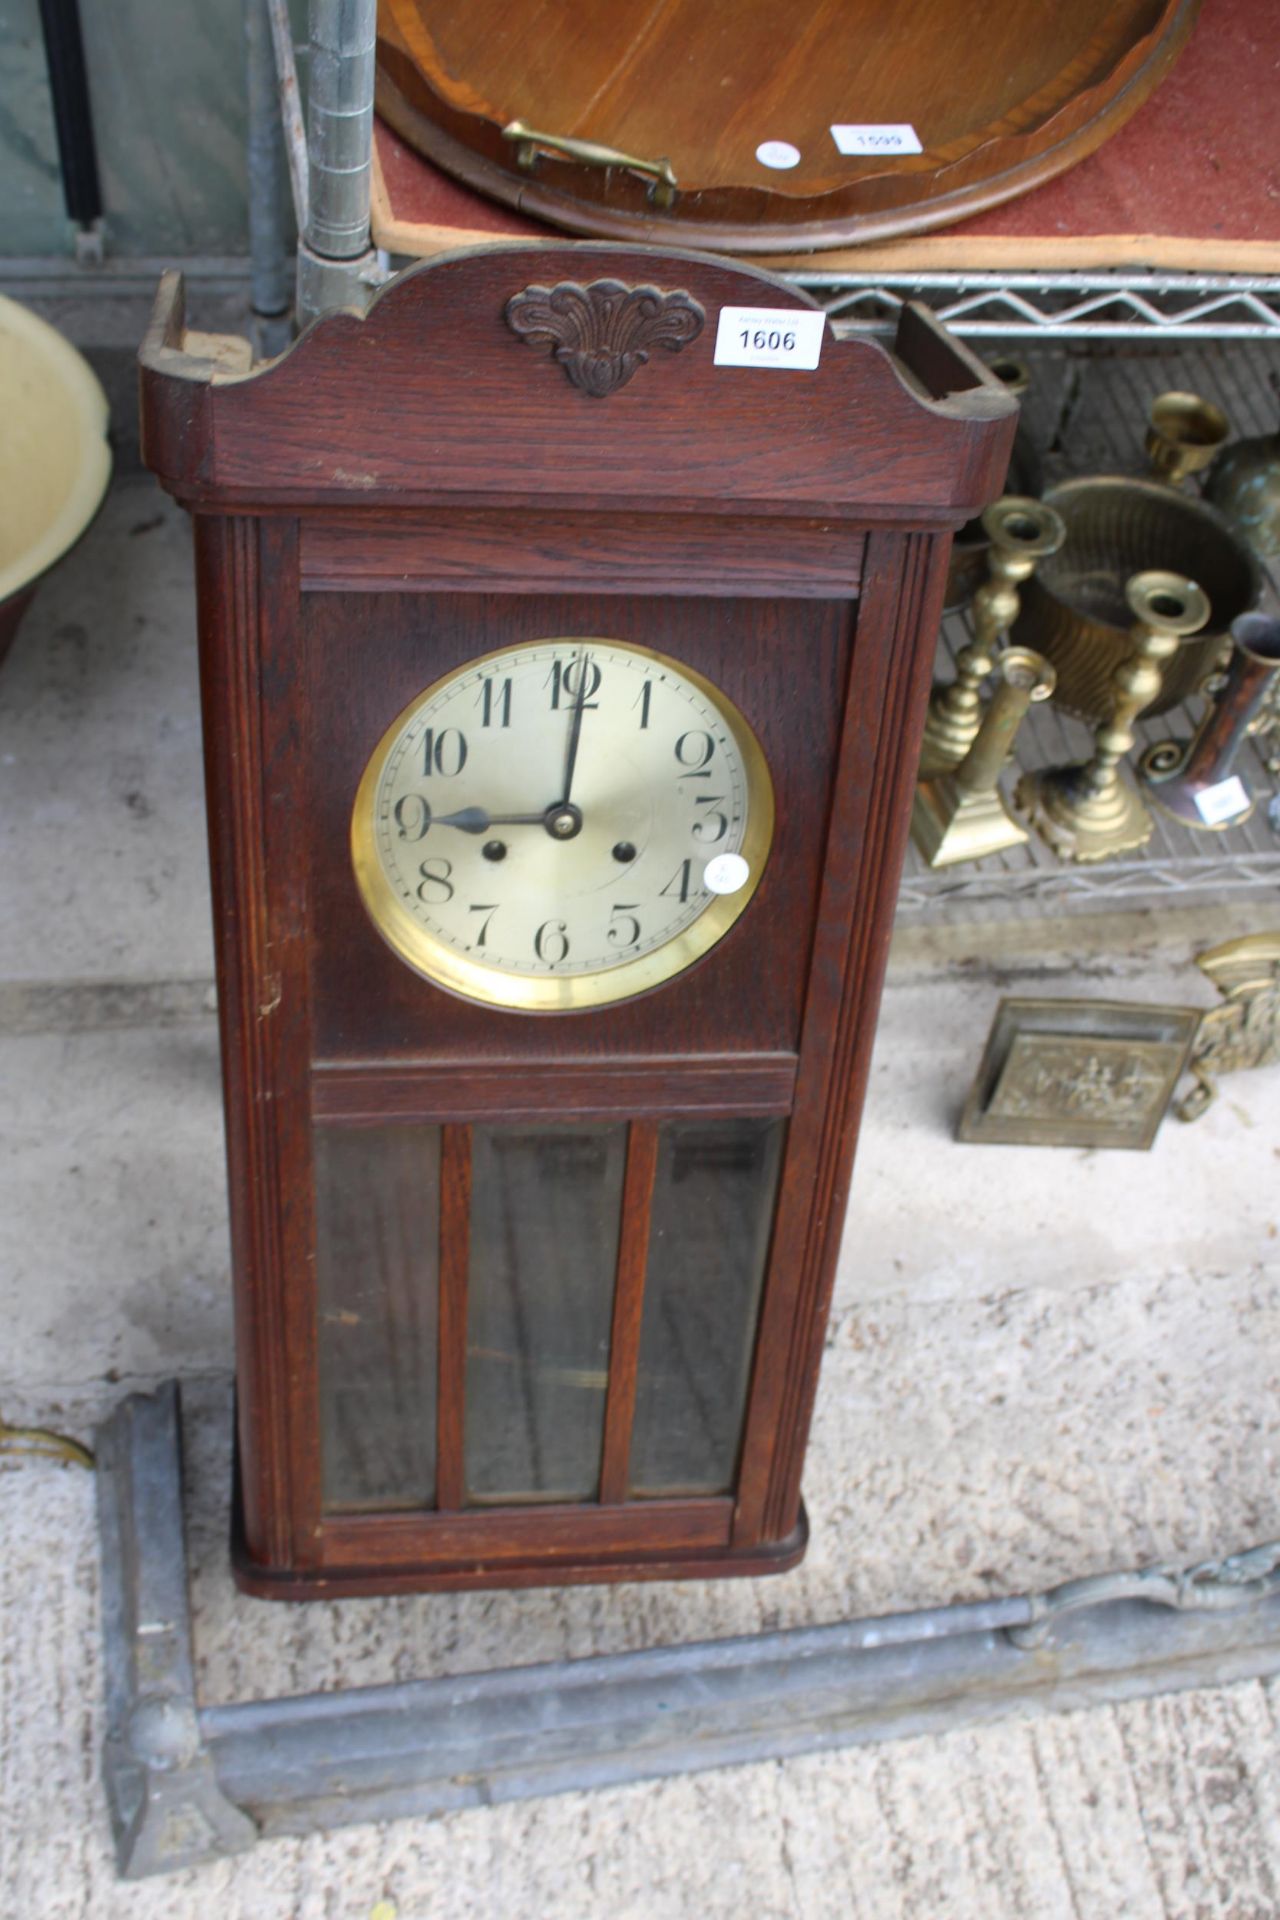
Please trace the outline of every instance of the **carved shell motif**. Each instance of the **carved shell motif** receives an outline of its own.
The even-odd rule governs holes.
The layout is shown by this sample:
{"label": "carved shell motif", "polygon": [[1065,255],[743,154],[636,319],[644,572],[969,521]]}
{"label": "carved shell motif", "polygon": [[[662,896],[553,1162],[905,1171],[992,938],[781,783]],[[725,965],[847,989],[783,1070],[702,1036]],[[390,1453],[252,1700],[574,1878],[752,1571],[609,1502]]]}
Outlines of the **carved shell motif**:
{"label": "carved shell motif", "polygon": [[706,322],[703,308],[684,290],[664,292],[651,285],[629,287],[615,280],[601,280],[585,285],[565,281],[551,288],[531,285],[510,299],[504,312],[509,327],[531,345],[552,345],[554,356],[573,385],[591,397],[602,398],[627,383],[658,346],[676,352],[697,338]]}

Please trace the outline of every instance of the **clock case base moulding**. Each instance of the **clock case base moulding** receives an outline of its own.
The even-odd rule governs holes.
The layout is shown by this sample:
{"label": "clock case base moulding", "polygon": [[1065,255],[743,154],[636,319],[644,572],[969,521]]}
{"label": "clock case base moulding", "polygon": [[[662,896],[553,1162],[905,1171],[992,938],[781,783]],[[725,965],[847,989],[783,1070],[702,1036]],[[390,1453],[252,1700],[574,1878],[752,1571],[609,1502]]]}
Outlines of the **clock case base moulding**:
{"label": "clock case base moulding", "polygon": [[[232,1486],[231,1555],[235,1581],[240,1590],[260,1599],[297,1600],[320,1597],[366,1597],[418,1591],[455,1591],[597,1584],[611,1577],[600,1558],[557,1556],[550,1571],[544,1553],[492,1563],[478,1559],[469,1564],[426,1570],[412,1566],[392,1571],[383,1566],[345,1569],[337,1579],[322,1582],[313,1572],[266,1570],[256,1561],[245,1536],[239,1477]],[[803,1560],[809,1541],[809,1521],[801,1500],[798,1522],[788,1538],[753,1551],[727,1549],[719,1553],[670,1553],[666,1559],[656,1556],[628,1566],[616,1578],[665,1580],[758,1577],[790,1571]],[[577,1515],[574,1507],[536,1509],[547,1526],[572,1527]]]}
{"label": "clock case base moulding", "polygon": [[[238,1579],[252,1591],[290,1596],[765,1572],[794,1564],[805,1545],[800,1483],[903,854],[952,534],[999,493],[1018,413],[1008,391],[918,307],[904,310],[894,350],[827,331],[816,370],[716,366],[713,351],[721,307],[813,311],[805,293],[770,275],[702,256],[602,244],[538,243],[468,249],[399,275],[361,318],[326,316],[280,358],[255,370],[244,343],[187,329],[180,276],[166,275],[140,359],[146,461],[193,515],[229,1174],[238,1398]],[[709,679],[744,714],[767,760],[777,802],[773,843],[757,893],[721,941],[654,991],[588,1011],[527,1014],[461,1000],[410,970],[382,941],[361,904],[346,843],[359,775],[394,717],[435,678],[508,642],[574,632],[656,647]],[[605,1373],[562,1368],[604,1399],[593,1497],[469,1501],[469,1362],[475,1361],[472,1180],[487,1135],[511,1128],[616,1130],[625,1160]],[[742,1408],[728,1470],[711,1489],[631,1485],[656,1172],[673,1129],[776,1126],[780,1160],[757,1307],[723,1309],[697,1351],[743,1342]],[[432,1451],[433,1492],[377,1505],[333,1497],[327,1394],[348,1388],[348,1431],[367,1439],[405,1364],[404,1324],[386,1311],[386,1367],[344,1374],[333,1358],[361,1313],[329,1315],[317,1292],[320,1141],[378,1157],[419,1130],[439,1142],[439,1223],[431,1231],[439,1338],[416,1423]]]}

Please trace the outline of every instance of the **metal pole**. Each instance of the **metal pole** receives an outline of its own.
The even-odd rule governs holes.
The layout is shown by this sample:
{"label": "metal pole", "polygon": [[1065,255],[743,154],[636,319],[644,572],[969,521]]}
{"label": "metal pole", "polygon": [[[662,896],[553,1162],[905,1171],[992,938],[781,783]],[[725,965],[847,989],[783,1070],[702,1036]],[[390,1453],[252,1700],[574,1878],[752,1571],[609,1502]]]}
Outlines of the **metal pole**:
{"label": "metal pole", "polygon": [[287,347],[292,331],[294,232],[288,200],[285,140],[278,106],[275,63],[266,0],[244,0],[243,17],[246,56],[248,211],[252,304],[255,324],[255,344],[259,357],[270,357]]}
{"label": "metal pole", "polygon": [[1275,1673],[1280,1665],[1280,1541],[1192,1567],[1160,1566],[1084,1578],[1048,1591],[827,1625],[357,1689],[201,1707],[196,1698],[182,1510],[178,1391],[171,1381],[152,1396],[130,1395],[96,1435],[108,1724],[103,1759],[121,1874],[131,1877],[183,1868],[242,1850],[264,1835],[322,1831],[350,1821],[432,1816],[451,1810],[984,1723],[1007,1713],[1032,1714]]}
{"label": "metal pole", "polygon": [[307,148],[300,101],[300,93],[292,26],[287,0],[266,0],[270,28],[274,49],[280,112],[287,152],[297,232],[304,232],[307,224],[309,199],[307,169]]}
{"label": "metal pole", "polygon": [[298,311],[301,325],[333,309],[364,311],[377,273],[376,255],[370,246],[369,222],[377,0],[312,0],[310,12],[311,49],[308,82],[308,215],[298,263]]}
{"label": "metal pole", "polygon": [[77,228],[76,251],[82,262],[97,264],[102,258],[101,222],[103,210],[84,49],[77,0],[40,0],[41,22],[67,215]]}

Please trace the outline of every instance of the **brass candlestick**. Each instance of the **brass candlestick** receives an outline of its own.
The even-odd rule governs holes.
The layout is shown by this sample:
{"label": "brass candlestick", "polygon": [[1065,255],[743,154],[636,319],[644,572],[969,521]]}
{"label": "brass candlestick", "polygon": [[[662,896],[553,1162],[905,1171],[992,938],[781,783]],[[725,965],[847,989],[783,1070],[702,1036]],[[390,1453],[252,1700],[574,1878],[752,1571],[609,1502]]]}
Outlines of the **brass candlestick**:
{"label": "brass candlestick", "polygon": [[[944,611],[950,612],[968,606],[987,576],[987,563],[991,543],[979,514],[962,526],[954,535],[944,598]],[[1016,432],[1005,483],[1009,493],[1039,497],[1042,490],[1042,461],[1023,417]],[[1031,369],[1025,361],[1011,354],[1001,354],[987,362],[988,370],[1003,383],[1009,393],[1021,400],[1031,385]]]}
{"label": "brass candlestick", "polygon": [[1031,372],[1029,364],[1014,354],[1001,354],[987,361],[988,370],[1003,383],[1007,391],[1020,398],[1028,391],[1031,381]]}
{"label": "brass candlestick", "polygon": [[1131,651],[1113,674],[1113,713],[1097,728],[1095,753],[1089,762],[1022,776],[1013,802],[1060,857],[1079,863],[1094,862],[1144,845],[1153,831],[1152,816],[1138,793],[1121,778],[1118,765],[1134,744],[1132,723],[1160,692],[1163,663],[1175,653],[1181,640],[1203,627],[1210,614],[1208,597],[1192,582],[1174,573],[1152,570],[1134,575],[1126,586],[1126,599],[1136,619],[1131,629]]}
{"label": "brass candlestick", "polygon": [[1185,744],[1167,740],[1149,748],[1139,764],[1139,774],[1159,807],[1194,829],[1220,831],[1244,821],[1253,812],[1254,795],[1234,769],[1240,747],[1259,720],[1280,673],[1280,619],[1261,613],[1248,613],[1232,622],[1233,653],[1221,687],[1212,697],[1194,737]]}
{"label": "brass candlestick", "polygon": [[999,777],[1012,751],[1015,735],[1030,705],[1050,698],[1057,678],[1051,665],[1029,649],[1009,648],[996,661],[997,685],[973,744],[955,771],[916,785],[911,826],[912,841],[932,869],[981,858],[1027,841],[1028,835],[1011,814],[999,790]]}
{"label": "brass candlestick", "polygon": [[1066,535],[1061,516],[1037,500],[1011,494],[987,507],[980,519],[991,544],[988,556],[989,579],[976,591],[973,604],[974,637],[956,656],[956,679],[948,685],[935,685],[925,729],[918,778],[928,781],[960,765],[977,735],[982,718],[981,683],[992,671],[998,638],[1010,628],[1020,608],[1019,584],[1029,578],[1040,558],[1057,551]]}
{"label": "brass candlestick", "polygon": [[1227,418],[1219,408],[1197,395],[1172,390],[1159,396],[1152,402],[1148,417],[1149,423],[1144,443],[1153,474],[1174,487],[1185,478],[1208,467],[1225,444],[1231,430]]}

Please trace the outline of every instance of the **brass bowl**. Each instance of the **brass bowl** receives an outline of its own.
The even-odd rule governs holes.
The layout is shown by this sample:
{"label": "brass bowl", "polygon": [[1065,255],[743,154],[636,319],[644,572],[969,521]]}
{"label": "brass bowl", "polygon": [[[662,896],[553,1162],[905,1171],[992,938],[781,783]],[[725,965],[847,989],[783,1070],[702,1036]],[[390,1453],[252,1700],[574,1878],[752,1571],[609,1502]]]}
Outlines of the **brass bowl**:
{"label": "brass bowl", "polygon": [[1059,551],[1046,557],[1021,591],[1021,611],[1012,637],[1043,655],[1057,670],[1056,704],[1094,726],[1109,716],[1113,702],[1112,675],[1131,649],[1132,614],[1125,596],[1126,582],[1139,571],[1161,569],[1187,576],[1206,592],[1212,609],[1204,631],[1184,643],[1167,665],[1161,695],[1145,710],[1150,716],[1169,710],[1196,692],[1228,644],[1231,621],[1256,605],[1261,593],[1261,574],[1252,552],[1210,505],[1154,481],[1112,475],[1066,481],[1042,496],[1065,520],[1068,535]]}

